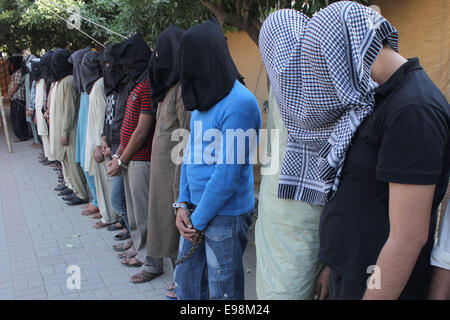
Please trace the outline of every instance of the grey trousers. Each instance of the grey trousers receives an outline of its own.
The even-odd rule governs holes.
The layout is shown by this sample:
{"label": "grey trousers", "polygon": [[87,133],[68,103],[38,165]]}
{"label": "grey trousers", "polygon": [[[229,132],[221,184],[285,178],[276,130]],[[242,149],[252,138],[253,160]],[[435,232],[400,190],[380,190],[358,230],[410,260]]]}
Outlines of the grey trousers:
{"label": "grey trousers", "polygon": [[159,258],[151,257],[146,255],[147,228],[148,216],[149,179],[150,175],[150,162],[142,161],[129,161],[128,169],[124,171],[124,185],[127,208],[127,213],[131,238],[133,242],[133,246],[137,253],[136,259],[144,263],[144,270],[151,273],[158,273],[163,271],[163,258]]}
{"label": "grey trousers", "polygon": [[144,161],[131,161],[128,165],[128,169],[124,171],[124,185],[127,209],[131,238],[133,242],[133,246],[137,253],[136,259],[144,263],[146,255],[147,226],[148,218],[148,206],[149,184],[150,162]]}
{"label": "grey trousers", "polygon": [[111,203],[111,191],[112,187],[113,177],[108,176],[106,173],[108,169],[109,159],[105,159],[105,160],[99,163],[94,160],[92,163],[92,168],[94,173],[95,189],[96,189],[97,201],[102,218],[102,222],[105,224],[110,224],[114,223],[118,221],[118,215],[114,210]]}

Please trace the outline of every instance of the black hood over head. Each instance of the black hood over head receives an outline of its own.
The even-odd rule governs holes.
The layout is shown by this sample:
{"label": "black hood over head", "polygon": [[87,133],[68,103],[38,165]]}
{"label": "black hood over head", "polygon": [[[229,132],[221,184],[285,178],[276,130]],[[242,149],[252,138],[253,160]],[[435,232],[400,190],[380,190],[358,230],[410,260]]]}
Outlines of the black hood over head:
{"label": "black hood over head", "polygon": [[81,83],[80,73],[81,63],[83,58],[85,54],[92,50],[92,48],[91,47],[87,47],[85,48],[77,51],[72,54],[68,60],[68,62],[72,64],[73,66],[73,73],[74,83],[79,93],[80,91],[80,94],[83,90]]}
{"label": "black hood over head", "polygon": [[119,54],[120,56],[119,60],[123,67],[124,71],[126,75],[126,81],[132,84],[136,83],[143,74],[147,72],[150,57],[152,53],[150,48],[140,34],[137,34],[122,42],[120,46]]}
{"label": "black hood over head", "polygon": [[86,53],[82,60],[80,72],[81,82],[84,92],[90,94],[92,88],[95,82],[102,77],[101,53],[94,51]]}
{"label": "black hood over head", "polygon": [[119,54],[121,47],[121,43],[114,43],[107,46],[103,52],[102,61],[102,68],[104,80],[104,88],[106,96],[108,96],[114,91],[118,89],[125,77],[125,73],[121,64],[119,60]]}
{"label": "black hood over head", "polygon": [[8,70],[10,75],[14,74],[16,72],[24,67],[24,63],[23,56],[19,55],[14,55],[8,58],[9,64]]}
{"label": "black hood over head", "polygon": [[31,77],[32,81],[38,81],[42,79],[43,77],[43,76],[40,69],[40,61],[38,60],[34,60],[32,61],[31,62]]}
{"label": "black hood over head", "polygon": [[55,81],[59,81],[66,77],[66,76],[74,74],[73,73],[73,66],[68,60],[71,55],[70,51],[63,49],[59,48],[54,51],[54,52],[52,56],[52,61],[51,66],[53,71],[55,75]]}
{"label": "black hood over head", "polygon": [[236,80],[239,80],[243,84],[243,78],[239,73],[231,57],[225,37],[218,21],[212,18],[198,25],[189,28],[184,34],[181,40],[180,47],[180,78],[182,86],[182,97],[185,109],[190,111],[194,110],[205,111],[212,107],[227,96],[232,89]]}
{"label": "black hood over head", "polygon": [[163,100],[167,91],[179,81],[179,56],[178,51],[181,38],[184,34],[185,30],[176,25],[172,25],[164,30],[157,39],[156,44],[150,59],[148,75],[149,75],[150,83],[151,97],[155,104]]}
{"label": "black hood over head", "polygon": [[39,66],[44,80],[46,84],[46,91],[48,95],[50,88],[52,82],[56,81],[56,78],[52,68],[51,67],[51,63],[54,50],[51,50],[42,57],[39,63]]}

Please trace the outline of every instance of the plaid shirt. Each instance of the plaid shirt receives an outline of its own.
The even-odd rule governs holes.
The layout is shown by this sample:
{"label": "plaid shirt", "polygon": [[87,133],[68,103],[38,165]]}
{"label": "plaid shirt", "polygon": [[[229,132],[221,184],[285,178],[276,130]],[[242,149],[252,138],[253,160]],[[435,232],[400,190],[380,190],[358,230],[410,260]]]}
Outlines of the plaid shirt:
{"label": "plaid shirt", "polygon": [[13,95],[12,94],[11,100],[15,99],[25,101],[26,98],[25,93],[25,87],[24,80],[22,76],[22,72],[23,71],[19,70],[12,75],[11,80],[9,86],[9,91],[10,93],[12,89],[15,84],[19,84],[19,87]]}

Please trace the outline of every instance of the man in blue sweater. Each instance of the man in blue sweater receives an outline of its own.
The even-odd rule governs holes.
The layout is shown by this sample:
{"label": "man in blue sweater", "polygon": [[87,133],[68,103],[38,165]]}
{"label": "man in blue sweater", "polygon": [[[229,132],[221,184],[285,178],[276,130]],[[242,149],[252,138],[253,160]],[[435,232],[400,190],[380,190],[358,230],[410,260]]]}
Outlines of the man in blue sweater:
{"label": "man in blue sweater", "polygon": [[[179,262],[175,271],[175,281],[177,285],[177,295],[179,299],[244,299],[244,274],[242,258],[248,240],[248,231],[254,206],[253,185],[253,162],[261,121],[260,111],[255,97],[242,83],[242,79],[233,62],[224,36],[218,21],[209,20],[190,29],[182,36],[180,48],[180,75],[182,86],[182,97],[186,109],[192,111],[190,127],[191,131],[188,145],[181,171],[179,200],[174,205],[177,210],[176,225],[181,234],[178,258]],[[191,256],[188,253],[195,243],[201,243]]]}

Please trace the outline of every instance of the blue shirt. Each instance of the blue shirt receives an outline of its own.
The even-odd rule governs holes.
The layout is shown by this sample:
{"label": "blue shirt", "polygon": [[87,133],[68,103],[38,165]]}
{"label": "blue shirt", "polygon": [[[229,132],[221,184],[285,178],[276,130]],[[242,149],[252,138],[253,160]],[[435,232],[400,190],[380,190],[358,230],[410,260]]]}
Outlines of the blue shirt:
{"label": "blue shirt", "polygon": [[204,231],[209,223],[216,215],[228,215],[235,216],[243,214],[252,210],[254,206],[254,194],[253,163],[261,126],[261,115],[255,96],[244,86],[236,80],[233,89],[226,97],[206,112],[193,111],[191,115],[189,140],[181,169],[179,202],[188,202],[197,206],[191,217],[194,228]]}
{"label": "blue shirt", "polygon": [[88,117],[89,107],[89,96],[86,92],[82,92],[80,98],[80,107],[78,117],[77,127],[77,131],[76,150],[75,161],[80,164],[84,171],[85,165],[85,154],[86,138]]}
{"label": "blue shirt", "polygon": [[35,110],[35,104],[36,88],[36,81],[33,81],[30,93],[30,103],[29,107],[31,110]]}

